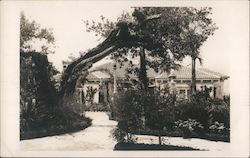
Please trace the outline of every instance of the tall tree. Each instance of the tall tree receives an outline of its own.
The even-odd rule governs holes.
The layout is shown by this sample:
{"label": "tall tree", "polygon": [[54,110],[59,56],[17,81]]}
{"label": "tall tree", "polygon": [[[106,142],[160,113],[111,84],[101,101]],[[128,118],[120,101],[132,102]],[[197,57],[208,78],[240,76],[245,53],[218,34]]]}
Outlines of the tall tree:
{"label": "tall tree", "polygon": [[[127,23],[129,28],[129,32],[141,39],[141,46],[136,48],[128,49],[126,48],[120,49],[112,55],[116,60],[122,62],[127,61],[127,54],[132,52],[132,56],[140,56],[140,63],[139,78],[145,87],[147,87],[146,65],[155,69],[156,70],[160,69],[168,72],[172,69],[178,68],[180,65],[180,61],[186,56],[191,56],[192,60],[192,84],[191,89],[194,94],[196,90],[195,64],[197,59],[201,60],[199,55],[201,45],[207,40],[210,35],[212,35],[217,28],[215,24],[209,16],[211,13],[211,8],[199,8],[199,9],[191,7],[145,7],[141,8],[135,8],[132,14],[128,13],[124,13],[117,21],[123,21]],[[93,21],[91,25],[87,20],[85,23],[87,27],[87,31],[94,31],[96,35],[107,36],[110,31],[117,22],[112,22],[102,16],[102,21],[97,23]],[[169,58],[171,53],[172,59]]]}
{"label": "tall tree", "polygon": [[191,57],[192,65],[192,76],[191,89],[191,93],[194,94],[196,93],[196,63],[197,59],[199,60],[202,65],[202,59],[200,56],[200,49],[203,44],[208,38],[209,36],[213,35],[215,30],[219,28],[216,25],[209,16],[210,15],[212,14],[211,9],[211,8],[206,7],[198,9],[196,8],[189,8],[185,9],[186,14],[188,21],[188,25],[185,25],[182,30],[182,37],[185,44],[185,47],[187,51],[187,55]]}
{"label": "tall tree", "polygon": [[[33,20],[32,21],[28,19],[25,15],[23,11],[22,10],[20,17],[20,51],[21,53],[30,52],[37,52],[41,54],[46,55],[54,53],[55,41],[54,35],[51,28],[41,28],[40,24]],[[53,66],[51,62],[49,62],[48,69],[49,73],[51,74],[50,77],[51,81],[55,79],[52,77],[60,72]]]}
{"label": "tall tree", "polygon": [[[95,31],[96,35],[100,35],[105,37],[115,24],[120,21],[123,21],[127,23],[129,28],[129,32],[137,37],[141,40],[141,44],[136,47],[132,47],[131,49],[125,48],[119,49],[113,54],[112,58],[121,63],[128,61],[127,56],[130,53],[133,58],[139,56],[140,60],[140,68],[138,72],[138,77],[142,84],[143,89],[147,89],[148,85],[147,72],[147,66],[151,67],[157,70],[160,65],[164,65],[168,64],[165,68],[165,70],[169,70],[170,61],[167,55],[170,52],[165,50],[167,50],[165,39],[163,38],[164,34],[169,34],[169,28],[167,27],[168,21],[164,20],[163,12],[153,12],[152,9],[144,8],[135,8],[132,14],[128,13],[123,14],[118,18],[117,22],[112,22],[105,18],[106,17],[101,16],[102,21],[97,23],[92,21],[92,23],[85,21],[86,26],[88,31]],[[176,49],[182,47],[176,47],[176,40],[174,44],[173,42],[171,46],[172,48],[173,46],[176,59],[180,60],[184,57]],[[172,37],[178,36],[178,31],[176,35],[172,35]],[[174,61],[171,65],[177,65]],[[159,23],[160,27],[156,27]]]}
{"label": "tall tree", "polygon": [[[124,22],[128,23],[129,29],[138,36],[139,30],[141,35],[143,30],[144,31],[145,24],[144,24],[146,20],[145,16],[142,15],[138,15],[139,12],[134,11],[132,16],[130,13],[128,13],[124,12],[117,20],[116,22],[113,22],[107,19],[103,16],[101,16],[101,22],[96,23],[94,20],[90,25],[90,21],[85,21],[86,27],[88,32],[92,31],[96,33],[96,36],[100,35],[102,37],[107,37],[115,26],[120,22]],[[138,72],[139,80],[141,81],[142,89],[147,90],[148,85],[146,69],[146,59],[145,50],[142,43],[141,46],[129,48],[125,47],[123,48],[117,49],[115,53],[112,54],[112,59],[113,59],[123,65],[123,62],[127,62],[128,60],[127,55],[132,52],[133,52],[133,58],[138,55],[140,58],[140,68]],[[135,20],[137,20],[137,25],[135,25]],[[131,61],[130,60],[131,66],[133,66]]]}

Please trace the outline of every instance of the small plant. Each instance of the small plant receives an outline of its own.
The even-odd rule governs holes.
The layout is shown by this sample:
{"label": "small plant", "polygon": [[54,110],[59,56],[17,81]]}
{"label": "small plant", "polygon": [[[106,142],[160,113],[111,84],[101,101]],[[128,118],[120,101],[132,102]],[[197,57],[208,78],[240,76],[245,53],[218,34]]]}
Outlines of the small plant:
{"label": "small plant", "polygon": [[178,128],[183,132],[184,136],[191,136],[197,134],[202,134],[203,132],[204,127],[203,126],[201,123],[193,119],[189,119],[184,121],[183,120],[179,120],[175,122],[175,123],[177,127]]}
{"label": "small plant", "polygon": [[119,143],[124,142],[131,143],[135,143],[137,140],[137,138],[132,134],[124,131],[118,128],[115,128],[112,133],[113,138]]}
{"label": "small plant", "polygon": [[104,103],[93,103],[93,104],[89,106],[85,106],[84,109],[86,111],[111,111],[110,106],[108,104]]}
{"label": "small plant", "polygon": [[212,124],[209,128],[210,132],[214,133],[223,134],[227,134],[229,131],[229,129],[225,127],[224,123],[221,123],[217,121],[215,121],[214,124]]}
{"label": "small plant", "polygon": [[114,140],[115,140],[119,143],[120,142],[125,142],[125,140],[126,132],[122,130],[118,129],[120,128],[115,128],[112,132],[112,136]]}
{"label": "small plant", "polygon": [[169,139],[166,137],[162,137],[162,144],[165,145],[170,145]]}

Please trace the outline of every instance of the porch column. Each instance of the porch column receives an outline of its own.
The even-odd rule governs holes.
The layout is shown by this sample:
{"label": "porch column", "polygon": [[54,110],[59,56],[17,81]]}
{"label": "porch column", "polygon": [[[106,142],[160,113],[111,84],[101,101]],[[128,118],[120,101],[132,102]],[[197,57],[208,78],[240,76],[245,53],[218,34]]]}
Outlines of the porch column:
{"label": "porch column", "polygon": [[176,94],[176,82],[175,84],[174,80],[176,77],[176,75],[172,72],[175,70],[172,69],[169,76],[170,82],[169,81],[170,93],[172,94]]}
{"label": "porch column", "polygon": [[116,63],[113,67],[114,71],[114,88],[113,93],[116,94],[117,93],[117,89],[116,76]]}

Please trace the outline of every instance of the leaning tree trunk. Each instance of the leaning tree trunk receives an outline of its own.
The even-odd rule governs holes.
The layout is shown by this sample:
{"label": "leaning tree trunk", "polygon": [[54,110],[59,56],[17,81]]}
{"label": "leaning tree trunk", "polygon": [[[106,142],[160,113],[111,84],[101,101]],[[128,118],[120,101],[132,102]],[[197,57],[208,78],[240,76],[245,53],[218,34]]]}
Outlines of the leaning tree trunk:
{"label": "leaning tree trunk", "polygon": [[196,58],[194,57],[192,57],[192,74],[191,89],[191,94],[196,94]]}
{"label": "leaning tree trunk", "polygon": [[58,103],[59,105],[63,104],[67,104],[67,102],[71,100],[73,96],[73,92],[74,92],[77,79],[81,76],[83,79],[87,77],[88,73],[88,69],[92,66],[92,64],[102,59],[119,48],[126,47],[138,46],[141,45],[141,41],[136,37],[129,34],[127,23],[119,23],[118,28],[113,30],[107,38],[100,44],[95,48],[91,50],[76,60],[69,64],[65,71],[63,72],[62,79],[60,84],[59,93],[59,98]]}

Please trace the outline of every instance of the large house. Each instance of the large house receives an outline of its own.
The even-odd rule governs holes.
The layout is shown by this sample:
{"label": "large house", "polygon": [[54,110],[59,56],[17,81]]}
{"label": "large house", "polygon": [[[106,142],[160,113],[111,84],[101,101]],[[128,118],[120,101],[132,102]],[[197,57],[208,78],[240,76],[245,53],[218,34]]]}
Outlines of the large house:
{"label": "large house", "polygon": [[[78,102],[82,103],[89,100],[92,96],[92,102],[97,103],[102,103],[109,102],[113,95],[117,90],[120,86],[118,85],[126,83],[127,79],[127,75],[129,75],[130,80],[138,80],[137,76],[133,74],[127,74],[126,71],[128,65],[126,62],[123,66],[117,65],[114,63],[107,63],[92,69],[86,79],[88,80],[84,84],[78,84],[77,88]],[[152,69],[147,69],[147,75],[149,79],[149,87],[161,89],[165,87],[170,83],[174,86],[175,92],[178,98],[188,98],[190,93],[191,75],[191,68],[182,66],[179,70],[174,70],[169,74],[165,72],[161,73],[157,73]],[[217,72],[216,72],[203,68],[198,68],[196,71],[196,75],[197,89],[200,90],[206,88],[211,88],[210,96],[214,98],[223,98],[224,94],[224,81],[230,77]]]}

